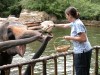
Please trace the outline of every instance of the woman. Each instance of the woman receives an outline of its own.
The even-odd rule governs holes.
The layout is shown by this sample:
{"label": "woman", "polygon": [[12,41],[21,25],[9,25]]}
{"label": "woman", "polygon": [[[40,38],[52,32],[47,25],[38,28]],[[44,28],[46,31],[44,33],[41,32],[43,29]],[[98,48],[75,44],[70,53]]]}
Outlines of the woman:
{"label": "woman", "polygon": [[69,36],[64,36],[63,38],[67,40],[72,40],[73,45],[74,47],[73,52],[74,50],[74,60],[75,64],[74,62],[75,65],[76,75],[90,75],[89,72],[90,67],[91,55],[92,51],[91,48],[92,48],[89,41],[88,40],[87,34],[86,33],[86,29],[84,25],[80,19],[79,18],[79,14],[76,8],[74,7],[70,7],[66,9],[65,12],[66,17],[70,23],[66,24],[53,24],[49,26],[59,27],[66,28],[70,28],[71,26],[71,35]]}

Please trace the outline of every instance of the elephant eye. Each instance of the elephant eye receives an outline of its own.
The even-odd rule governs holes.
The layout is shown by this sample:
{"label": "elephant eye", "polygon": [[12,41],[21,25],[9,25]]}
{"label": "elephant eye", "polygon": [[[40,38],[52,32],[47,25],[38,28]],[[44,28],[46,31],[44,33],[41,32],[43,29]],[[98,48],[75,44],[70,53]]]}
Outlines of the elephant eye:
{"label": "elephant eye", "polygon": [[8,39],[11,40],[15,40],[15,37],[13,33],[9,27],[8,32]]}

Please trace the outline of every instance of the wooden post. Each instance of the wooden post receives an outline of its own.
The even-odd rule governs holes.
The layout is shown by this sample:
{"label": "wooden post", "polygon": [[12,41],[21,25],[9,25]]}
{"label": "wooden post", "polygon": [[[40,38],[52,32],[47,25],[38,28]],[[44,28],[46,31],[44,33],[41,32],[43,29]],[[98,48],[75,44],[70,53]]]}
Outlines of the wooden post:
{"label": "wooden post", "polygon": [[47,75],[46,68],[46,60],[44,60],[43,63],[43,75]]}
{"label": "wooden post", "polygon": [[57,75],[57,58],[54,58],[54,62],[55,70],[55,75]]}
{"label": "wooden post", "polygon": [[34,69],[35,63],[32,63],[30,64],[31,68],[31,75],[34,75]]}
{"label": "wooden post", "polygon": [[10,69],[5,69],[5,75],[9,75],[10,71]]}
{"label": "wooden post", "polygon": [[95,75],[98,75],[98,58],[99,48],[94,48],[96,49],[95,52]]}
{"label": "wooden post", "polygon": [[74,75],[74,53],[72,54],[73,56],[73,75]]}
{"label": "wooden post", "polygon": [[66,55],[64,55],[64,75],[66,75]]}
{"label": "wooden post", "polygon": [[20,65],[18,66],[19,74],[20,75],[22,75],[22,65]]}

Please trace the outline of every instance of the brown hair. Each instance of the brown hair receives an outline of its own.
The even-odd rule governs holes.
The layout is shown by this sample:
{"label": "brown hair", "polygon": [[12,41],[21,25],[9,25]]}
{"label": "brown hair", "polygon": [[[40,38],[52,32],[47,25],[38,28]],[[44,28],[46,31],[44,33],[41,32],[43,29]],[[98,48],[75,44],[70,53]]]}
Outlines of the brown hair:
{"label": "brown hair", "polygon": [[78,19],[79,17],[79,13],[75,7],[70,7],[65,10],[65,14],[70,15],[74,18]]}

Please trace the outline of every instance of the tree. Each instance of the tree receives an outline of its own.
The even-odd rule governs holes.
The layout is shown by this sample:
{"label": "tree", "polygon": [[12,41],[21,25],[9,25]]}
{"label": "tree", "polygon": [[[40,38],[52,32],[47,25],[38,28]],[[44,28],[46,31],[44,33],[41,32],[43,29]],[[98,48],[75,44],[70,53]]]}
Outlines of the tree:
{"label": "tree", "polygon": [[[15,8],[14,8],[16,6],[16,9],[19,8],[19,3],[18,3],[20,0],[0,0],[0,15],[1,17],[3,16],[3,17],[7,17],[9,14],[12,14],[12,7],[15,10]],[[14,6],[14,7],[13,7]]]}

